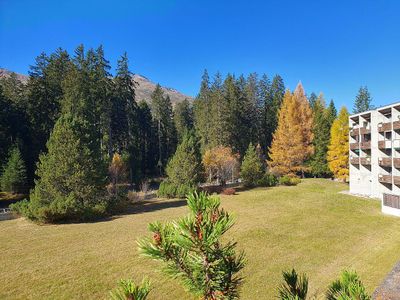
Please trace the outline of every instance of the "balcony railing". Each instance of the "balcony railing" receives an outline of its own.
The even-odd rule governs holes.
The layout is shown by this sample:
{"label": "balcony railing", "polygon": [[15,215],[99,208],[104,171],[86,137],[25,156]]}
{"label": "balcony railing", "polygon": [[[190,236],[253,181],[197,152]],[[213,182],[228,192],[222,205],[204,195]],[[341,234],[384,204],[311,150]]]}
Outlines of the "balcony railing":
{"label": "balcony railing", "polygon": [[400,139],[394,139],[393,142],[393,148],[398,149],[400,149]]}
{"label": "balcony railing", "polygon": [[400,186],[400,176],[393,176],[393,183],[396,185]]}
{"label": "balcony railing", "polygon": [[360,160],[360,164],[363,165],[371,165],[371,158],[369,157],[361,157]]}
{"label": "balcony railing", "polygon": [[396,168],[400,169],[400,158],[393,158],[393,166]]}
{"label": "balcony railing", "polygon": [[359,135],[360,131],[360,129],[359,128],[355,128],[351,130],[350,129],[350,134],[351,136],[355,136]]}
{"label": "balcony railing", "polygon": [[381,149],[387,149],[391,148],[391,142],[390,140],[387,140],[383,141],[378,141],[378,148]]}
{"label": "balcony railing", "polygon": [[388,158],[380,157],[378,160],[380,166],[386,167],[390,167],[392,166],[392,162],[391,158]]}
{"label": "balcony railing", "polygon": [[371,132],[371,131],[370,127],[361,127],[359,130],[359,131],[361,135],[366,134],[370,134]]}
{"label": "balcony railing", "polygon": [[400,121],[394,121],[393,124],[393,129],[396,130],[400,129]]}
{"label": "balcony railing", "polygon": [[360,143],[360,148],[363,149],[371,149],[371,142],[369,141],[365,141]]}
{"label": "balcony railing", "polygon": [[378,131],[380,132],[391,131],[392,125],[392,123],[391,122],[387,122],[385,123],[379,123],[378,126]]}
{"label": "balcony railing", "polygon": [[359,149],[359,143],[357,142],[355,143],[350,143],[350,149],[352,150]]}
{"label": "balcony railing", "polygon": [[379,174],[378,179],[380,183],[384,183],[391,184],[392,182],[392,177],[391,175],[387,175]]}
{"label": "balcony railing", "polygon": [[354,165],[359,165],[360,163],[360,158],[358,157],[350,157],[350,163]]}
{"label": "balcony railing", "polygon": [[393,195],[384,193],[383,196],[383,204],[384,206],[388,206],[390,207],[399,209],[400,207],[400,196],[396,195]]}

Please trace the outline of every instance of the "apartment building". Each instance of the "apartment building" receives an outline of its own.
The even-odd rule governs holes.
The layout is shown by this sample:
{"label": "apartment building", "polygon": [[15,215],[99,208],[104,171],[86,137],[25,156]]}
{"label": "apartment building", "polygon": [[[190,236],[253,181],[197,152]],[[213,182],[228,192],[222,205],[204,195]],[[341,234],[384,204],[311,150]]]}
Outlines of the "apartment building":
{"label": "apartment building", "polygon": [[400,216],[400,102],[373,110],[349,116],[349,147],[350,193],[363,195],[381,199],[382,203],[382,212],[385,213]]}

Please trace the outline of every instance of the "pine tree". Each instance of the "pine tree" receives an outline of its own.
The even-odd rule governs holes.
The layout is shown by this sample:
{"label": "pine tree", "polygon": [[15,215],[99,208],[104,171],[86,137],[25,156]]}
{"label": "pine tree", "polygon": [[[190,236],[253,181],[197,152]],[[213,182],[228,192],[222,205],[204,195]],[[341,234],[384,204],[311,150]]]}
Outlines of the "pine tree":
{"label": "pine tree", "polygon": [[298,103],[289,90],[287,90],[284,96],[279,115],[278,126],[273,136],[273,141],[269,151],[270,160],[268,162],[268,166],[273,170],[271,171],[279,175],[295,175],[304,169],[305,154],[303,141],[302,118]]}
{"label": "pine tree", "polygon": [[353,109],[353,113],[359,113],[373,109],[373,107],[371,104],[372,99],[368,90],[367,86],[363,86],[365,87],[360,87],[360,88],[356,97],[356,98]]}
{"label": "pine tree", "polygon": [[312,157],[310,162],[311,170],[312,174],[317,177],[324,177],[330,174],[327,162],[327,156],[328,146],[330,141],[331,117],[331,111],[325,107],[325,101],[321,93],[314,103],[313,116],[314,116],[313,123],[313,133],[314,137],[313,141],[314,149],[314,153]]}
{"label": "pine tree", "polygon": [[330,126],[332,125],[337,116],[337,111],[333,100],[332,98],[327,109],[327,115]]}
{"label": "pine tree", "polygon": [[331,137],[330,141],[328,154],[327,159],[329,168],[333,174],[335,178],[344,181],[348,180],[349,170],[349,156],[348,152],[349,146],[349,127],[348,122],[349,114],[346,108],[344,106],[340,111],[337,119],[333,122],[331,130]]}
{"label": "pine tree", "polygon": [[174,155],[168,163],[166,169],[166,173],[168,177],[168,181],[176,186],[184,185],[193,186],[197,184],[200,180],[201,176],[201,163],[200,154],[197,147],[194,135],[188,132],[184,136],[181,143],[178,146],[176,151]]}
{"label": "pine tree", "polygon": [[141,240],[139,246],[141,253],[146,257],[163,262],[165,266],[165,273],[170,277],[180,280],[184,287],[194,296],[205,300],[224,299],[239,299],[239,288],[242,283],[242,279],[238,273],[244,266],[244,255],[236,253],[236,243],[232,241],[224,244],[220,241],[222,237],[234,224],[232,217],[224,210],[220,208],[220,200],[215,197],[209,196],[204,193],[196,194],[188,195],[187,200],[189,211],[189,215],[176,221],[163,224],[159,222],[152,223],[148,226],[154,237]]}
{"label": "pine tree", "polygon": [[255,148],[252,143],[250,143],[247,150],[242,163],[240,175],[243,182],[246,187],[256,186],[263,175],[263,167]]}
{"label": "pine tree", "polygon": [[28,217],[41,222],[55,222],[67,220],[86,220],[104,212],[106,208],[105,198],[103,193],[105,184],[105,167],[97,155],[92,152],[85,141],[82,137],[82,130],[84,123],[77,118],[70,115],[62,115],[57,122],[47,144],[47,153],[41,155],[36,174],[38,178],[35,182],[35,187],[30,196],[29,212]]}
{"label": "pine tree", "polygon": [[25,192],[27,188],[27,178],[25,164],[22,158],[21,153],[18,146],[16,145],[10,150],[8,161],[3,170],[0,179],[1,189],[2,191],[16,193],[21,192]]}
{"label": "pine tree", "polygon": [[179,141],[181,141],[185,134],[189,131],[193,129],[193,109],[191,105],[187,99],[185,99],[185,100],[176,104],[174,110],[174,120],[178,138]]}

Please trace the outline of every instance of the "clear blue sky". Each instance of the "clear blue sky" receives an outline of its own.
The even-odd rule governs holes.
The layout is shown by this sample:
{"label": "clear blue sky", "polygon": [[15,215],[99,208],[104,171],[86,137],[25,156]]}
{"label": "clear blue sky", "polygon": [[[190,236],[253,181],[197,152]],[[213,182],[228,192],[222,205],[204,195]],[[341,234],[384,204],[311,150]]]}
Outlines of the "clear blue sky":
{"label": "clear blue sky", "polygon": [[0,66],[21,73],[27,73],[28,67],[42,50],[49,53],[59,47],[72,51],[80,42],[91,48],[103,43],[108,58],[114,66],[119,55],[126,50],[130,58],[132,71],[146,76],[154,81],[177,89],[189,95],[197,95],[200,78],[205,67],[213,74],[218,70],[225,74],[229,72],[237,74],[253,72],[266,73],[271,76],[278,73],[283,77],[287,86],[292,89],[301,80],[307,93],[323,91],[328,101],[332,97],[338,106],[343,105],[351,106],[360,85],[368,85],[376,106],[400,100],[400,1],[341,1],[337,0],[327,1],[188,1],[116,0],[112,1],[58,0],[44,1],[0,0]]}

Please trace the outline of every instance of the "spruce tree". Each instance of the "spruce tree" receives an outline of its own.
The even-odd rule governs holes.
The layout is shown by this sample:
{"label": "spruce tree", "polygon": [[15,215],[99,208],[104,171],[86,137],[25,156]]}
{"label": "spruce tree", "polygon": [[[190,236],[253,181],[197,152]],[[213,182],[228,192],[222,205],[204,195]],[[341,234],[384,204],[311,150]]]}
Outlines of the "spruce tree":
{"label": "spruce tree", "polygon": [[179,141],[182,141],[182,139],[186,133],[187,132],[193,129],[193,109],[191,105],[187,99],[185,99],[185,100],[176,104],[174,108],[174,120],[177,134]]}
{"label": "spruce tree", "polygon": [[204,193],[198,194],[194,193],[187,197],[189,212],[187,216],[176,221],[163,224],[159,222],[151,223],[149,228],[154,238],[147,238],[139,241],[139,247],[142,254],[148,258],[157,260],[166,265],[163,269],[168,276],[180,280],[182,284],[193,296],[206,300],[225,299],[239,299],[239,289],[243,280],[238,273],[244,266],[244,253],[237,254],[235,241],[222,243],[221,238],[234,224],[233,217],[220,207],[220,200],[216,197],[209,196]]}
{"label": "spruce tree", "polygon": [[365,87],[360,87],[360,88],[356,97],[353,109],[353,113],[360,113],[372,109],[373,107],[371,104],[372,99],[367,87],[368,86],[363,86]]}
{"label": "spruce tree", "polygon": [[168,163],[166,167],[166,173],[168,177],[168,181],[176,186],[184,185],[193,186],[200,182],[201,174],[201,160],[197,145],[195,138],[193,134],[188,131],[183,137],[182,142],[178,146],[176,151],[174,155]]}
{"label": "spruce tree", "polygon": [[82,136],[82,130],[85,126],[84,122],[77,118],[67,114],[60,117],[56,123],[47,144],[47,153],[41,155],[36,174],[38,178],[35,182],[35,188],[31,191],[28,218],[42,222],[55,222],[69,220],[86,220],[92,218],[98,214],[104,213],[106,208],[106,201],[103,193],[105,185],[105,166],[100,159],[98,155],[92,152]]}
{"label": "spruce tree", "polygon": [[313,115],[313,130],[314,140],[313,138],[314,153],[311,158],[310,165],[312,174],[317,177],[324,177],[330,174],[327,162],[327,156],[328,146],[330,141],[331,117],[331,111],[325,107],[325,102],[322,94],[320,94],[314,104]]}
{"label": "spruce tree", "polygon": [[247,150],[242,163],[241,168],[240,175],[244,185],[248,187],[256,186],[263,175],[263,167],[259,157],[255,148],[252,143],[250,143]]}
{"label": "spruce tree", "polygon": [[209,147],[210,141],[210,118],[212,110],[211,109],[211,99],[210,82],[209,75],[206,69],[203,74],[200,86],[200,91],[193,103],[194,119],[194,127],[198,136],[199,136],[201,147],[202,152]]}
{"label": "spruce tree", "polygon": [[265,137],[265,147],[268,148],[271,146],[273,135],[278,125],[278,113],[282,103],[285,92],[285,88],[283,80],[281,76],[277,75],[273,79],[271,84],[270,91],[267,96],[265,103],[265,112],[266,116],[265,117],[266,121],[265,128],[266,132]]}
{"label": "spruce tree", "polygon": [[27,177],[25,165],[24,161],[23,161],[21,153],[18,146],[16,144],[10,151],[8,161],[4,167],[0,178],[1,190],[7,192],[16,193],[21,192],[25,192],[27,189]]}
{"label": "spruce tree", "polygon": [[151,97],[151,107],[154,120],[156,123],[158,142],[158,162],[157,164],[159,168],[160,174],[162,174],[167,162],[176,149],[176,130],[173,118],[173,113],[171,101],[168,95],[164,97],[164,94],[159,84],[158,83]]}
{"label": "spruce tree", "polygon": [[140,168],[142,177],[146,177],[155,174],[156,170],[158,156],[157,155],[158,151],[157,138],[156,128],[153,120],[150,107],[146,101],[140,101],[138,105],[138,133],[139,155]]}
{"label": "spruce tree", "polygon": [[330,169],[336,179],[343,181],[348,180],[349,170],[349,127],[348,122],[349,114],[346,108],[344,106],[340,111],[338,117],[333,123],[331,130],[331,137],[329,146],[328,157],[327,155],[329,169]]}
{"label": "spruce tree", "polygon": [[308,98],[309,103],[312,110],[314,110],[314,107],[317,101],[318,97],[313,91]]}

